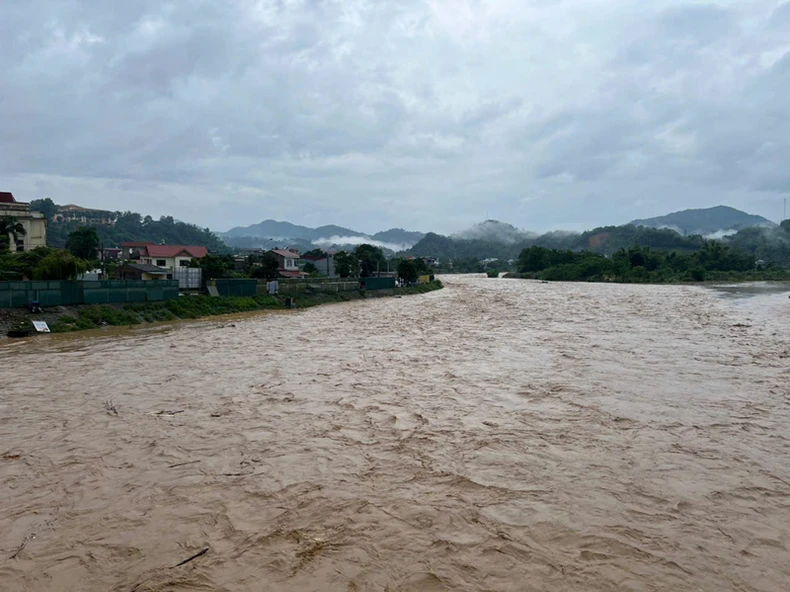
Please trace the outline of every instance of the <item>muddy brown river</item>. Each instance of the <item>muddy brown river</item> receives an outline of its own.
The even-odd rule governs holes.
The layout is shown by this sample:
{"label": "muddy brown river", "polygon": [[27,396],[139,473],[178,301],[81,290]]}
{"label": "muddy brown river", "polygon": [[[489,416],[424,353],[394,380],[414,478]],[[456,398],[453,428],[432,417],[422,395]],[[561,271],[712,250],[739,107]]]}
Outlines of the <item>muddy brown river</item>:
{"label": "muddy brown river", "polygon": [[790,303],[786,292],[670,286],[553,284],[468,277],[446,277],[446,289],[425,295],[355,302],[294,312],[0,342],[0,589],[11,591],[506,591],[689,590],[790,591]]}

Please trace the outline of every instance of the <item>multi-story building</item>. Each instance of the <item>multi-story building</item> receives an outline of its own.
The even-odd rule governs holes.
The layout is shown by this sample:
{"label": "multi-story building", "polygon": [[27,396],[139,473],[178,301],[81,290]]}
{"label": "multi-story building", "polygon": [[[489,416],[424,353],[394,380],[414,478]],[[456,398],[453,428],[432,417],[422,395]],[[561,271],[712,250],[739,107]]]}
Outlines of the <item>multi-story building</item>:
{"label": "multi-story building", "polygon": [[17,202],[12,193],[8,192],[0,192],[0,218],[12,218],[21,224],[25,232],[17,236],[15,241],[13,235],[9,234],[9,242],[12,251],[29,251],[38,247],[45,247],[47,238],[47,222],[43,213],[31,211],[29,203]]}
{"label": "multi-story building", "polygon": [[82,224],[96,224],[111,225],[115,223],[117,216],[116,212],[82,207],[74,204],[67,204],[69,205],[59,206],[53,220],[59,222],[76,221]]}

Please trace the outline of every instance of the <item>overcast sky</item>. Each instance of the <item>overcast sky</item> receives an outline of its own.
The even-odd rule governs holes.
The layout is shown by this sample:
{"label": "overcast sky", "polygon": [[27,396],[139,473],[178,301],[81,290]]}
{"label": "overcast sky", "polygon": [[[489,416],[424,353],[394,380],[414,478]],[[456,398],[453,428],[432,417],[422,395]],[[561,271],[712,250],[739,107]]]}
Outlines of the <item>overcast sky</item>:
{"label": "overcast sky", "polygon": [[678,209],[726,204],[779,221],[784,197],[790,193],[790,3],[773,0],[698,2],[679,0],[181,0],[168,1],[0,0],[0,187],[25,200],[48,196],[57,202],[170,216],[220,230],[272,218],[310,225],[333,223],[371,232],[395,226],[449,233],[490,217],[530,230],[579,229],[666,213]]}

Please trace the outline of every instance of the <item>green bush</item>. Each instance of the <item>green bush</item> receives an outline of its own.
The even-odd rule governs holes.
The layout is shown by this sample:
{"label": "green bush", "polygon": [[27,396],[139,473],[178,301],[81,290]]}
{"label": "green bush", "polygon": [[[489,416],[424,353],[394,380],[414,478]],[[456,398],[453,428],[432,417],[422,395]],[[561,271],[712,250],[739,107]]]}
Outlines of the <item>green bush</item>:
{"label": "green bush", "polygon": [[691,272],[691,280],[697,282],[701,282],[705,281],[706,277],[706,270],[701,267],[695,267]]}

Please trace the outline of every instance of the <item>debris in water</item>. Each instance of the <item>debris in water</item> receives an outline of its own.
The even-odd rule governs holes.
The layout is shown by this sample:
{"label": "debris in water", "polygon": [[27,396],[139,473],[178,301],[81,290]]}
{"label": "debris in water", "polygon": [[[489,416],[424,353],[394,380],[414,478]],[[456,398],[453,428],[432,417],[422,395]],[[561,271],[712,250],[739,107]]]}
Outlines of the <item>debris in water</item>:
{"label": "debris in water", "polygon": [[206,554],[209,550],[209,548],[204,548],[204,549],[188,558],[173,566],[173,568],[182,566]]}

